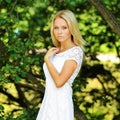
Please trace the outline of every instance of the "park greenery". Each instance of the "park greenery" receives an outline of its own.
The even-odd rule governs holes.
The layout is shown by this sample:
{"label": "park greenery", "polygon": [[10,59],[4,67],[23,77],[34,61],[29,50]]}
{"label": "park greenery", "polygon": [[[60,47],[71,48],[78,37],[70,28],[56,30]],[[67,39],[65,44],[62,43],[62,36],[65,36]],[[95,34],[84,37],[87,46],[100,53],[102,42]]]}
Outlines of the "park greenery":
{"label": "park greenery", "polygon": [[[37,114],[44,94],[45,84],[45,78],[42,67],[44,55],[49,48],[53,46],[50,34],[50,23],[53,15],[59,10],[64,9],[68,9],[72,10],[75,14],[78,21],[79,25],[82,35],[86,42],[85,51],[85,58],[83,62],[82,68],[73,85],[73,97],[75,109],[75,120],[120,120],[120,65],[119,61],[120,57],[120,11],[119,13],[120,5],[120,0],[53,0],[0,0],[0,120],[35,120]],[[101,61],[97,56],[101,54],[112,54],[118,58],[118,62],[110,61]],[[108,12],[100,12],[100,5],[104,5],[104,8],[108,10],[113,19],[106,18]],[[96,1],[100,2],[99,8],[95,6]],[[113,20],[112,24],[109,20]]]}

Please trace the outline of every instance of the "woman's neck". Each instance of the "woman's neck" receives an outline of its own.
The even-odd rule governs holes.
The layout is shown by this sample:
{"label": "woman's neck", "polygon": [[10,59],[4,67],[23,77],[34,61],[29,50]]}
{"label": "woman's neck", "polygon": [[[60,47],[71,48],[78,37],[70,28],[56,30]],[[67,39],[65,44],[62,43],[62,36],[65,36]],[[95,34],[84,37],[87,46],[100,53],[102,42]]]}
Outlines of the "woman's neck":
{"label": "woman's neck", "polygon": [[62,43],[60,45],[60,51],[64,51],[73,47],[76,46],[73,42],[68,42],[70,43],[64,43],[66,44]]}

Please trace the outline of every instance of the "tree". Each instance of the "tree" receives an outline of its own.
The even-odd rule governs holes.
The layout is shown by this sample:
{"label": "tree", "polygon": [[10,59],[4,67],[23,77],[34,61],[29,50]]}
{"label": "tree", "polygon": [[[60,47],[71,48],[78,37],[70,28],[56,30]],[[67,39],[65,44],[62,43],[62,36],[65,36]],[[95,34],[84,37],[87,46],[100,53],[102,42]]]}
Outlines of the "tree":
{"label": "tree", "polygon": [[[92,5],[94,5],[96,9],[97,9],[108,24],[110,26],[113,31],[114,32],[120,36],[120,21],[118,21],[114,15],[113,16],[112,12],[109,11],[105,6],[101,0],[88,0],[90,1]],[[112,43],[115,45],[118,57],[120,57],[120,52],[119,54],[120,49],[119,51],[119,46],[116,46],[115,42]]]}
{"label": "tree", "polygon": [[112,12],[109,11],[106,7],[101,0],[89,0],[92,4],[93,5],[94,5],[96,9],[97,9],[108,24],[111,28],[113,31],[114,32],[120,36],[120,23],[115,17],[112,13]]}
{"label": "tree", "polygon": [[[59,7],[57,1],[52,0],[48,1],[36,0],[33,3],[31,0],[27,1],[23,0],[1,0],[0,3],[0,48],[0,91],[1,95],[4,99],[4,101],[0,100],[0,101],[3,106],[8,105],[10,109],[10,105],[14,105],[15,107],[9,111],[9,114],[4,113],[4,108],[0,105],[0,118],[13,119],[17,113],[21,112],[21,115],[18,114],[17,119],[34,120],[37,114],[39,108],[39,104],[42,100],[44,94],[45,80],[42,68],[43,61],[43,57],[47,49],[52,46],[50,34],[49,30],[50,26],[50,22],[53,14],[58,10],[66,8],[71,9],[75,14],[79,22],[79,25],[84,38],[88,43],[85,49],[87,55],[89,59],[84,63],[81,73],[77,77],[73,86],[74,92],[73,96],[75,107],[75,113],[77,120],[86,119],[86,115],[88,119],[103,119],[107,113],[103,112],[98,114],[89,112],[98,101],[101,105],[107,109],[106,105],[111,104],[115,101],[116,107],[115,106],[116,111],[119,110],[119,104],[120,100],[119,93],[120,89],[119,85],[119,81],[112,74],[111,68],[107,67],[98,61],[96,57],[97,53],[103,50],[100,46],[104,45],[108,46],[104,50],[107,48],[113,49],[115,44],[119,45],[119,37],[111,31],[104,20],[103,20],[94,7],[90,6],[89,1],[77,0],[66,1],[60,0],[59,3]],[[102,86],[101,89],[97,88],[92,89],[88,91],[85,91],[88,84],[90,78],[91,82],[93,78]],[[114,66],[115,71],[118,71],[119,65]],[[119,15],[119,10],[116,9],[115,13]],[[119,3],[114,1],[113,7]],[[86,100],[88,95],[92,101]],[[109,1],[106,6],[110,6],[111,4]],[[114,85],[112,87],[106,85],[110,85]],[[117,116],[117,113],[114,114]]]}

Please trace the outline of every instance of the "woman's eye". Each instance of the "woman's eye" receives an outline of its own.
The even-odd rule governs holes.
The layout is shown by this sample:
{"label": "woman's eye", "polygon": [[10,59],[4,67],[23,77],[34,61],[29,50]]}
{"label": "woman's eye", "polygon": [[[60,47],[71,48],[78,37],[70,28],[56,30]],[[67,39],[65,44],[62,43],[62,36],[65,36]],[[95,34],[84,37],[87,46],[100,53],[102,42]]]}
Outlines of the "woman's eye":
{"label": "woman's eye", "polygon": [[65,26],[61,27],[54,27],[55,30],[62,29],[64,30],[68,28]]}
{"label": "woman's eye", "polygon": [[65,26],[61,28],[66,29],[68,28]]}
{"label": "woman's eye", "polygon": [[54,27],[54,29],[58,29],[58,27]]}

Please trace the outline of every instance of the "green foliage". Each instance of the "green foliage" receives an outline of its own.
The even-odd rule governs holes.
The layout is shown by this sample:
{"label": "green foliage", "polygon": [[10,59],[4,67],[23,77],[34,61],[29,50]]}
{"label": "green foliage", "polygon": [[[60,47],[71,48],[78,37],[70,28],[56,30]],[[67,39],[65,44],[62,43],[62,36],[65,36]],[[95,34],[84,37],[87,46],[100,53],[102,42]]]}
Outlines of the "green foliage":
{"label": "green foliage", "polygon": [[1,104],[0,107],[0,120],[5,120],[3,119],[4,113],[4,108]]}
{"label": "green foliage", "polygon": [[33,109],[35,110],[31,109],[23,109],[23,113],[15,118],[13,114],[9,115],[8,114],[5,118],[5,120],[35,120],[36,118],[36,114],[38,110],[39,109]]}
{"label": "green foliage", "polygon": [[[50,25],[51,19],[57,10],[64,9],[68,9],[72,10],[75,14],[79,23],[79,26],[84,39],[87,41],[87,45],[85,48],[86,55],[89,59],[83,65],[81,73],[79,74],[74,83],[73,88],[74,92],[73,97],[76,108],[81,108],[89,119],[93,120],[104,119],[107,113],[101,107],[99,111],[92,112],[91,113],[92,109],[96,108],[96,104],[103,107],[107,110],[108,106],[115,103],[114,109],[117,111],[120,109],[119,102],[120,95],[119,97],[120,88],[118,83],[112,72],[115,72],[119,70],[119,65],[116,65],[113,70],[107,66],[107,68],[103,63],[99,63],[96,58],[96,52],[112,52],[119,51],[118,47],[120,46],[119,37],[113,33],[106,23],[98,13],[95,8],[91,6],[89,2],[85,0],[61,0],[57,1],[51,0],[34,0],[34,2],[31,0],[0,0],[0,49],[0,91],[5,98],[5,104],[11,105],[12,104],[16,107],[12,110],[8,110],[12,112],[5,114],[4,103],[1,102],[3,106],[0,106],[0,120],[4,117],[7,120],[34,120],[36,116],[38,109],[36,109],[41,101],[43,97],[44,91],[44,80],[45,80],[42,68],[44,53],[46,52],[45,47],[47,49],[52,46],[51,38],[49,28],[50,30]],[[106,0],[105,3],[108,9],[112,11],[119,20],[119,9],[120,2],[117,0],[109,1],[111,0]],[[96,79],[102,87],[100,89],[96,87],[97,88],[87,89],[90,91],[85,91],[90,83],[93,79]],[[21,114],[17,114],[19,108],[23,108]],[[112,113],[116,115],[119,112]],[[9,85],[14,86],[9,88]]]}

